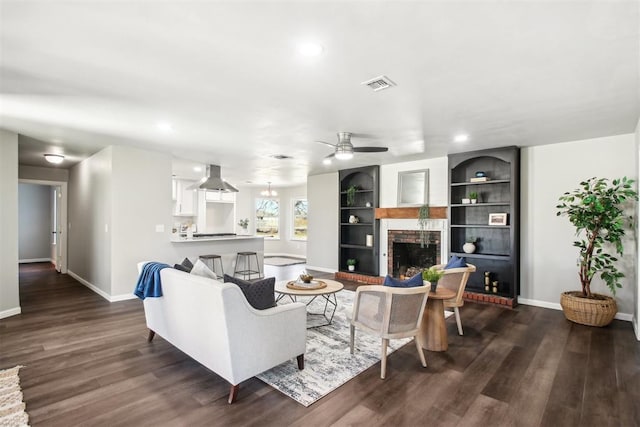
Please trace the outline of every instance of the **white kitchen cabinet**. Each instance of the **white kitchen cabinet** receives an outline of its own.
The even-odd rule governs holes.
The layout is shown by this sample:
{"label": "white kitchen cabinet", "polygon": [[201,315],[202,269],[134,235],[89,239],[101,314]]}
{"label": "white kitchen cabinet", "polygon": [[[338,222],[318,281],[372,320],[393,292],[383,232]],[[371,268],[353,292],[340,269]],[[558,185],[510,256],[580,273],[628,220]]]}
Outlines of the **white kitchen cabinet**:
{"label": "white kitchen cabinet", "polygon": [[195,183],[195,181],[176,179],[174,180],[175,192],[174,215],[179,216],[194,216],[197,208],[197,190],[188,188]]}

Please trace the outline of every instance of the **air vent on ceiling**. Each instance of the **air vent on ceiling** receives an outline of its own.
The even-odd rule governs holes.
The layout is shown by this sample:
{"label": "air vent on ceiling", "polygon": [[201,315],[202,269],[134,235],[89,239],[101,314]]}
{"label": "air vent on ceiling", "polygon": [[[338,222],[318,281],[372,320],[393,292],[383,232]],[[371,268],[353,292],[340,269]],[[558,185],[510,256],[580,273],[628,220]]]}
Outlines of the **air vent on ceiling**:
{"label": "air vent on ceiling", "polygon": [[273,158],[281,160],[286,159],[290,159],[293,157],[281,154],[276,154],[278,155],[272,155]]}
{"label": "air vent on ceiling", "polygon": [[381,75],[370,80],[360,83],[366,85],[373,90],[377,91],[389,88],[396,85],[387,76]]}

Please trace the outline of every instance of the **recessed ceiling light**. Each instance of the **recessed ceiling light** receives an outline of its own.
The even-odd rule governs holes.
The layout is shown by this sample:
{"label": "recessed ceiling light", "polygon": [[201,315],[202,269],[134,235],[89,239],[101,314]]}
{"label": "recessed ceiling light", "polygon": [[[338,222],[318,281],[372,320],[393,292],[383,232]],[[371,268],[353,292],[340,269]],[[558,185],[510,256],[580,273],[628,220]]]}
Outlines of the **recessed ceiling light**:
{"label": "recessed ceiling light", "polygon": [[64,159],[64,155],[52,154],[45,154],[44,156],[46,161],[53,164],[58,164],[62,163]]}
{"label": "recessed ceiling light", "polygon": [[330,165],[332,163],[330,158],[326,158],[323,160],[323,164],[328,165]]}
{"label": "recessed ceiling light", "polygon": [[173,130],[171,123],[163,121],[156,123],[156,127],[160,130],[164,132],[168,132]]}
{"label": "recessed ceiling light", "polygon": [[194,166],[193,169],[195,172],[201,172],[202,170],[203,169],[199,166]]}
{"label": "recessed ceiling light", "polygon": [[465,134],[459,134],[454,137],[454,142],[458,143],[467,142],[469,138],[469,135]]}
{"label": "recessed ceiling light", "polygon": [[298,49],[299,53],[305,56],[310,57],[315,57],[321,55],[323,51],[323,46],[317,43],[307,42],[298,44]]}

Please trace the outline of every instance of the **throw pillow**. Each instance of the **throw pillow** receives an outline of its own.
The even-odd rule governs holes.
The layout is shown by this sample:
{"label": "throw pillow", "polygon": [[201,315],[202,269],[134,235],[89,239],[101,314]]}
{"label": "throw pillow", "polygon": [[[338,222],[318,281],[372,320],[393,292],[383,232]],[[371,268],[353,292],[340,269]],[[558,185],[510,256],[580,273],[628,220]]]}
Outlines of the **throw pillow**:
{"label": "throw pillow", "polygon": [[461,268],[467,267],[467,265],[464,257],[458,257],[455,255],[453,255],[447,264],[444,268],[444,269]]}
{"label": "throw pillow", "polygon": [[205,263],[198,259],[193,267],[189,273],[192,274],[213,279],[217,279],[216,273],[211,270]]}
{"label": "throw pillow", "polygon": [[179,264],[174,264],[174,269],[175,269],[188,273],[190,273],[191,269],[184,266],[185,265]]}
{"label": "throw pillow", "polygon": [[259,310],[267,309],[276,306],[274,291],[275,283],[275,277],[266,278],[252,282],[247,281],[224,274],[224,282],[229,282],[238,285],[247,300],[252,307]]}
{"label": "throw pillow", "polygon": [[384,278],[383,286],[398,287],[405,287],[403,288],[423,286],[423,281],[421,272],[419,273],[409,279],[404,280],[396,279],[388,275]]}
{"label": "throw pillow", "polygon": [[189,259],[190,258],[184,258],[184,260],[179,264],[182,265],[186,270],[187,268],[187,272],[189,272],[193,269],[194,265]]}

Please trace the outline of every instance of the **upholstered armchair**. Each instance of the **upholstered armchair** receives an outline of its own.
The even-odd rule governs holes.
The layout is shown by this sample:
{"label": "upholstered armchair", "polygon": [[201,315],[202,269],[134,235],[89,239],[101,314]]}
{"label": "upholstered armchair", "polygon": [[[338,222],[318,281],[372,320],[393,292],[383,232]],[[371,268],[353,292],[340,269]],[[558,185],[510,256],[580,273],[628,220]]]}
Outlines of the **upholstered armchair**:
{"label": "upholstered armchair", "polygon": [[[445,273],[438,283],[438,286],[444,286],[456,292],[456,296],[453,298],[448,300],[444,300],[444,308],[453,308],[456,320],[459,335],[463,335],[463,330],[460,315],[459,308],[464,305],[463,294],[470,274],[476,271],[476,267],[468,263],[466,267],[458,268],[453,268],[445,270]],[[436,265],[437,268],[441,269],[445,268],[445,264]]]}
{"label": "upholstered armchair", "polygon": [[381,378],[384,379],[386,374],[387,348],[389,340],[401,338],[414,337],[416,347],[423,367],[427,366],[422,347],[417,336],[420,326],[428,295],[429,287],[425,286],[402,288],[375,285],[359,286],[356,291],[350,329],[350,352],[354,352],[355,329],[358,328],[366,332],[382,337],[381,362]]}

